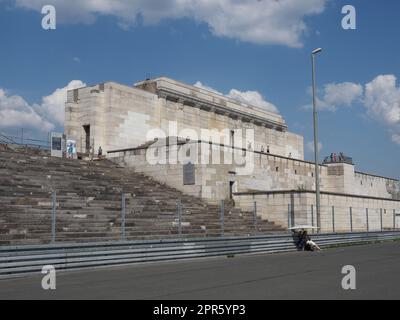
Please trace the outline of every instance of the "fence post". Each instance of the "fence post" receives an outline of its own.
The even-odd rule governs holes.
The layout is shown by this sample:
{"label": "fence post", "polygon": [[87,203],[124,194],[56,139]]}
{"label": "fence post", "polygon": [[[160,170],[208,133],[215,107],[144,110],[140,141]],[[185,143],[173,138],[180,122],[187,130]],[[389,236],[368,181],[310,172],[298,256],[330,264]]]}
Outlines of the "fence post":
{"label": "fence post", "polygon": [[382,211],[382,207],[380,210],[380,228],[382,232],[383,230],[383,222]]}
{"label": "fence post", "polygon": [[352,233],[353,231],[353,226],[352,211],[352,207],[350,207],[350,229]]}
{"label": "fence post", "polygon": [[288,224],[288,228],[292,227],[291,222],[291,209],[290,211],[291,207],[290,209],[291,205],[289,203],[288,206],[288,218],[287,216]]}
{"label": "fence post", "polygon": [[393,230],[397,229],[396,228],[396,212],[394,208],[393,210]]}
{"label": "fence post", "polygon": [[182,234],[182,213],[181,209],[182,209],[181,199],[178,199],[176,203],[177,207],[178,221],[178,233],[180,237]]}
{"label": "fence post", "polygon": [[335,210],[333,205],[332,207],[332,228],[334,234],[335,232]]}
{"label": "fence post", "polygon": [[368,208],[366,208],[366,220],[367,228],[367,232],[369,232],[369,215]]}
{"label": "fence post", "polygon": [[220,215],[221,231],[221,236],[224,236],[224,200],[221,200],[220,205]]}
{"label": "fence post", "polygon": [[56,191],[53,191],[52,194],[52,221],[51,238],[51,243],[55,243],[56,239]]}
{"label": "fence post", "polygon": [[315,206],[311,205],[311,218],[312,226],[314,226],[314,207]]}
{"label": "fence post", "polygon": [[121,240],[126,240],[125,227],[126,208],[126,204],[125,193],[122,193],[121,198]]}
{"label": "fence post", "polygon": [[258,231],[258,227],[257,214],[257,204],[255,200],[253,203],[253,211],[254,225],[255,231]]}

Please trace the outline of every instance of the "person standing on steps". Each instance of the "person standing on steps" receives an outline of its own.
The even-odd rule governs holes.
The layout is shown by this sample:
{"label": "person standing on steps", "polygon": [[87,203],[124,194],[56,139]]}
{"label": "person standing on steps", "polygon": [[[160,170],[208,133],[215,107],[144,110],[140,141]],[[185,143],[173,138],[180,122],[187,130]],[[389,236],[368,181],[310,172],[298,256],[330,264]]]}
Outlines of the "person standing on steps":
{"label": "person standing on steps", "polygon": [[101,159],[102,157],[102,150],[101,146],[99,146],[98,153],[98,158]]}

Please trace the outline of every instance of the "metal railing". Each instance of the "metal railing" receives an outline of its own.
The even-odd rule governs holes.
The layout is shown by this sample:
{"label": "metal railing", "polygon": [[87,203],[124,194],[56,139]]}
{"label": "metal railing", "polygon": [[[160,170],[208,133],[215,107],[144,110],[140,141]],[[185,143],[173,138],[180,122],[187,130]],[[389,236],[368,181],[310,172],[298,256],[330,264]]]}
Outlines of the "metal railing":
{"label": "metal railing", "polygon": [[35,137],[27,136],[23,133],[27,131],[21,130],[21,135],[19,136],[2,133],[0,131],[0,144],[10,145],[23,147],[30,148],[34,148],[46,150],[50,150],[50,132],[48,135],[46,139],[39,139]]}
{"label": "metal railing", "polygon": [[[255,201],[250,201],[246,204],[240,203],[245,209],[240,209],[227,201],[221,200],[218,205],[206,205],[202,201],[192,205],[189,199],[159,199],[150,195],[143,198],[124,193],[104,194],[99,198],[88,196],[79,196],[66,193],[53,191],[48,197],[42,197],[37,195],[17,197],[8,205],[3,206],[0,211],[9,212],[9,220],[3,225],[0,237],[0,245],[21,244],[43,244],[65,242],[112,241],[195,238],[202,237],[253,236],[282,232],[289,233],[288,228],[300,225],[308,225],[318,227],[314,232],[362,232],[399,230],[400,209],[329,206],[321,206],[321,226],[316,226],[315,205],[270,205],[266,207]],[[17,204],[15,210],[13,204]]]}
{"label": "metal railing", "polygon": [[[108,243],[104,242],[99,243],[64,244],[33,246],[22,246],[0,247],[0,278],[8,278],[39,273],[44,265],[52,265],[59,271],[74,270],[131,264],[138,263],[223,256],[230,256],[238,254],[249,254],[283,252],[298,250],[295,244],[295,239],[289,235],[271,235],[269,236],[233,237],[200,239],[202,238],[186,240],[182,239],[143,241],[127,241]],[[323,248],[338,245],[367,243],[400,239],[400,232],[370,232],[368,233],[323,234],[313,235],[313,239]]]}
{"label": "metal railing", "polygon": [[331,155],[324,158],[323,162],[324,164],[333,163],[345,163],[353,165],[353,160],[352,158],[347,156],[342,153],[336,154],[337,153],[332,153]]}

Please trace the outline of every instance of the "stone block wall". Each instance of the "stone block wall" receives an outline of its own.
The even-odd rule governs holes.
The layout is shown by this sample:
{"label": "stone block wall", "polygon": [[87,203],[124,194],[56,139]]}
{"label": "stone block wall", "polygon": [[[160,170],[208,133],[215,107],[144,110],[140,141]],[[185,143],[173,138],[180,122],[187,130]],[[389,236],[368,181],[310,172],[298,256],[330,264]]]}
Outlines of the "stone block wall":
{"label": "stone block wall", "polygon": [[[149,134],[150,130],[158,129],[162,131],[160,138],[167,136],[178,136],[184,138],[190,135],[193,130],[201,140],[201,129],[226,130],[253,129],[255,140],[252,148],[259,151],[268,147],[271,153],[283,156],[291,154],[293,158],[303,159],[303,138],[298,135],[284,131],[280,131],[257,124],[248,119],[234,118],[226,114],[222,114],[183,103],[182,101],[171,101],[152,92],[144,90],[139,87],[131,87],[112,82],[106,83],[69,91],[65,111],[65,132],[68,138],[78,140],[78,151],[80,151],[85,139],[84,125],[90,125],[95,151],[100,145],[105,153],[111,150],[133,148],[142,145],[150,139]],[[269,117],[283,123],[281,116],[258,111],[258,116]],[[248,141],[243,137],[242,147],[247,147]],[[234,108],[234,102],[230,101],[228,107]],[[178,128],[173,129],[174,122]]]}
{"label": "stone block wall", "polygon": [[[395,228],[399,228],[400,212],[400,202],[386,199],[367,197],[357,197],[350,195],[328,194],[324,192],[321,196],[321,232],[327,232],[374,231],[387,230]],[[309,192],[287,192],[243,194],[238,194],[234,196],[235,205],[245,210],[252,210],[254,201],[257,203],[257,212],[260,217],[270,220],[285,226],[302,225],[304,224],[317,226],[317,222],[315,202],[315,193]]]}
{"label": "stone block wall", "polygon": [[[292,190],[299,191],[306,191],[315,190],[314,163],[247,150],[246,153],[242,150],[227,148],[206,143],[191,142],[185,145],[169,146],[153,144],[147,149],[143,149],[120,152],[112,155],[119,162],[136,170],[152,176],[160,181],[171,185],[180,190],[203,198],[210,202],[216,202],[222,199],[229,199],[231,192],[284,191]],[[357,179],[353,166],[345,164],[332,166],[328,165],[320,166],[321,191],[364,196],[370,196],[391,199],[396,199],[387,190],[387,185],[396,182],[387,178],[371,176],[365,174],[357,175],[374,181],[375,194],[360,188],[354,187],[354,183]],[[191,160],[195,167],[195,185],[188,186],[183,184],[183,164],[177,159],[183,151],[192,150],[191,156],[185,159]],[[245,154],[246,166],[235,164]],[[234,160],[230,163],[224,163],[230,156]],[[204,164],[203,159],[208,159],[210,164]],[[219,157],[220,162],[216,163],[212,162]],[[212,153],[212,157],[207,157]],[[218,157],[214,157],[217,153]]]}

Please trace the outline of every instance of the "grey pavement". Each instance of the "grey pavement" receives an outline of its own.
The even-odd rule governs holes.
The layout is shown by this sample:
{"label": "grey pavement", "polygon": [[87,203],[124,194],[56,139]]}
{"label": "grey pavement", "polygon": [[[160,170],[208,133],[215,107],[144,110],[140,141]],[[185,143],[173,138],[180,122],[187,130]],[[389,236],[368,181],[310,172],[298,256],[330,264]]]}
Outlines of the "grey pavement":
{"label": "grey pavement", "polygon": [[[160,300],[173,299],[379,299],[400,299],[400,242],[388,242],[384,243],[336,248],[317,252],[299,252],[237,256],[232,258],[224,257],[219,258],[137,265],[71,272],[57,272],[56,290],[45,291],[41,287],[42,275],[14,279],[0,280],[0,299],[156,299]],[[343,290],[341,284],[343,276],[341,272],[343,265],[353,265],[356,269],[356,290]]]}

